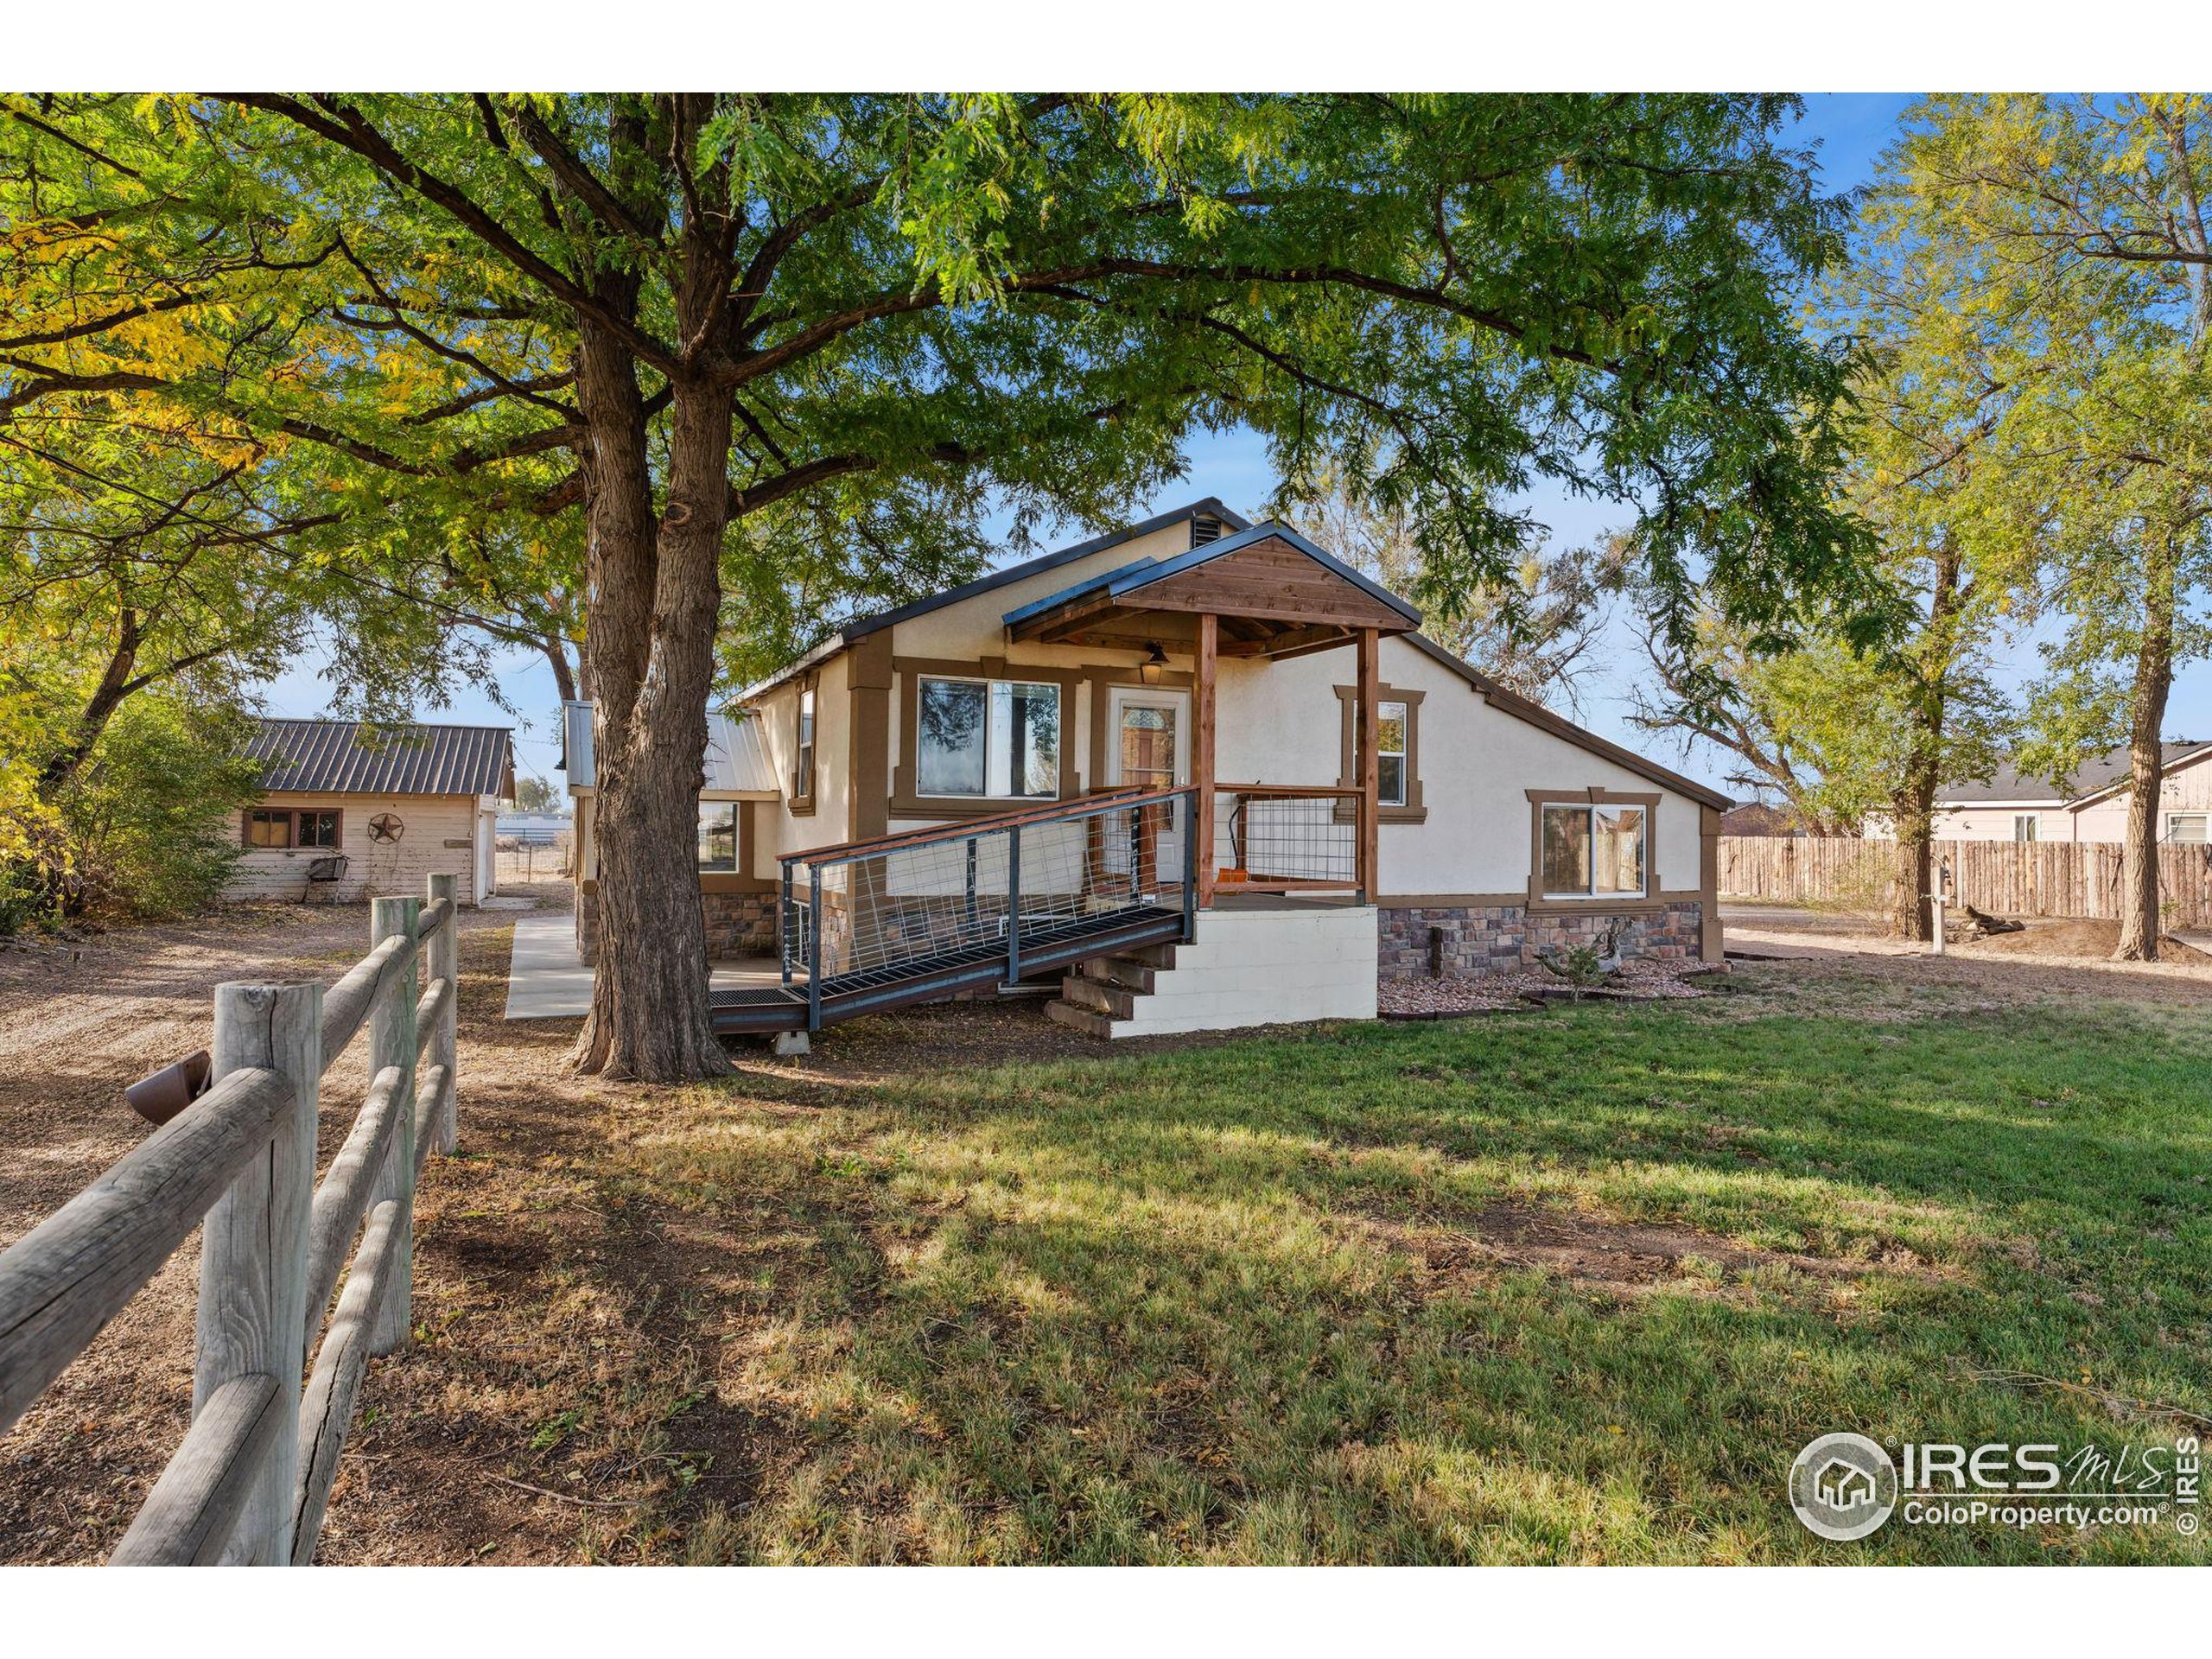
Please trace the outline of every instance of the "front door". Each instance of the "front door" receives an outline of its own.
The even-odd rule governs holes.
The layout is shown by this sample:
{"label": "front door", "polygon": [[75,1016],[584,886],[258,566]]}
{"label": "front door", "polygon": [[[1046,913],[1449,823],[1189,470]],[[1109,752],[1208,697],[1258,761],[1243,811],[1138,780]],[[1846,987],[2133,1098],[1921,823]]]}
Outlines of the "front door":
{"label": "front door", "polygon": [[[1189,782],[1189,697],[1187,693],[1140,686],[1109,689],[1109,783],[1151,790],[1174,787]],[[1155,890],[1163,874],[1170,881],[1179,880],[1183,866],[1184,813],[1179,802],[1149,810],[1133,839],[1133,851],[1118,852],[1113,868],[1126,871],[1131,856],[1137,860],[1141,886],[1147,891]]]}

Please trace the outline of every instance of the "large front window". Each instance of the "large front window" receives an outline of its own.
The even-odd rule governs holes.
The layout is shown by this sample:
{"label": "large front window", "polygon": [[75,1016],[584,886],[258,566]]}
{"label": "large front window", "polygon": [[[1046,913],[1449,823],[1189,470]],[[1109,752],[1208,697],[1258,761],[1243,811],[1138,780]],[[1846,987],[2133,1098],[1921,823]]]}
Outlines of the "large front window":
{"label": "large front window", "polygon": [[922,677],[918,688],[917,786],[921,795],[1001,798],[1053,798],[1058,793],[1060,732],[1060,690],[1049,683]]}
{"label": "large front window", "polygon": [[1641,807],[1546,804],[1541,809],[1541,849],[1542,893],[1550,899],[1643,897],[1646,891],[1646,811]]}

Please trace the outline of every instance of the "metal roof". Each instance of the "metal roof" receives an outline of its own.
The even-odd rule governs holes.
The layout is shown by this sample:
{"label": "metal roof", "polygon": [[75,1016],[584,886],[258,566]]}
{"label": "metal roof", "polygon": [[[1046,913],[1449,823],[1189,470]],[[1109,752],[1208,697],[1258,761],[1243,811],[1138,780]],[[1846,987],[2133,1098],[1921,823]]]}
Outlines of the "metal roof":
{"label": "metal roof", "polygon": [[1164,559],[1145,557],[1098,575],[1006,613],[1001,621],[1007,628],[1089,594],[1103,593],[1115,599],[1272,537],[1284,541],[1341,579],[1353,584],[1406,619],[1409,626],[1418,626],[1421,618],[1418,608],[1283,525],[1271,522],[1253,525]]}
{"label": "metal roof", "polygon": [[[2077,767],[2070,779],[2055,784],[2051,779],[2024,774],[2010,765],[2000,766],[1987,780],[1943,784],[1937,791],[1938,805],[2017,804],[2059,806],[2083,803],[2127,784],[2133,771],[2129,749],[2122,746],[2091,758]],[[2161,745],[2164,768],[2171,770],[2179,763],[2195,761],[2212,753],[2212,742],[2174,741]]]}
{"label": "metal roof", "polygon": [[[779,796],[781,792],[759,718],[711,712],[708,717],[709,734],[704,760],[707,793]],[[584,701],[563,703],[563,752],[560,766],[571,791],[596,788],[592,704]]]}
{"label": "metal roof", "polygon": [[1074,562],[1184,521],[1206,516],[1216,518],[1235,532],[1249,530],[1249,522],[1213,497],[1207,497],[1137,524],[1003,568],[944,593],[849,622],[806,653],[741,691],[734,701],[743,703],[765,694],[796,674],[837,653],[861,638],[912,619]]}
{"label": "metal roof", "polygon": [[512,799],[514,791],[510,728],[424,724],[380,728],[348,721],[262,718],[246,746],[247,756],[263,762],[264,790],[337,794],[487,795]]}

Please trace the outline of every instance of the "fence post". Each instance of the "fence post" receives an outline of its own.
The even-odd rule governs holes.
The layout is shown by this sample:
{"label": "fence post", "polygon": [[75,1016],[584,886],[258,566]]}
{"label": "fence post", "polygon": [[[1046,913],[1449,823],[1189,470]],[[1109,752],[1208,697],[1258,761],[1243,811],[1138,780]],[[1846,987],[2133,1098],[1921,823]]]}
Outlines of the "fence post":
{"label": "fence post", "polygon": [[375,1322],[370,1345],[373,1353],[385,1356],[404,1348],[411,1329],[411,1267],[415,1179],[415,1087],[417,1051],[415,1012],[419,992],[416,968],[419,952],[412,944],[423,901],[410,897],[378,897],[372,900],[371,949],[395,934],[404,934],[411,941],[372,1014],[369,1074],[373,1078],[385,1065],[399,1067],[404,1079],[398,1100],[398,1122],[382,1171],[370,1200],[370,1211],[388,1199],[399,1205],[393,1276]]}
{"label": "fence post", "polygon": [[807,943],[809,978],[807,994],[809,1033],[820,1030],[822,1023],[822,986],[823,949],[822,931],[823,914],[821,864],[810,861],[810,889]]}
{"label": "fence post", "polygon": [[1007,830],[1007,963],[1003,982],[1007,987],[1018,986],[1022,971],[1019,933],[1020,910],[1020,830],[1018,826]]}
{"label": "fence post", "polygon": [[289,1564],[291,1554],[298,1414],[305,1340],[307,1261],[317,1134],[322,987],[313,983],[268,986],[226,982],[216,990],[212,1075],[215,1079],[247,1067],[277,1071],[292,1084],[292,1105],[279,1119],[266,1154],[249,1166],[207,1213],[203,1227],[193,1395],[195,1417],[223,1386],[245,1376],[267,1376],[276,1386],[280,1424],[224,1558],[257,1564]]}
{"label": "fence post", "polygon": [[444,1069],[442,1096],[435,1110],[434,1149],[442,1155],[451,1155],[457,1148],[457,1025],[459,995],[459,974],[457,876],[451,874],[431,874],[427,881],[428,902],[434,905],[442,901],[448,905],[448,918],[429,942],[428,978],[448,980],[452,987],[431,1041],[431,1063]]}

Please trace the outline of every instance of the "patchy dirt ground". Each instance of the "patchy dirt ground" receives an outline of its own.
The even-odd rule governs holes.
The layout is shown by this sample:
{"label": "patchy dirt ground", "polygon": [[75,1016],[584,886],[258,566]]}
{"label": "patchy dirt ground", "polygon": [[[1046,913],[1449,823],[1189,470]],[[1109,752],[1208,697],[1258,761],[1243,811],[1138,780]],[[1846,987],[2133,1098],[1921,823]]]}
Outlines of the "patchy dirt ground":
{"label": "patchy dirt ground", "polygon": [[[717,1391],[734,1357],[769,1350],[802,1324],[834,1331],[867,1308],[794,1304],[826,1251],[885,1255],[919,1246],[870,1232],[857,1196],[884,1174],[861,1152],[804,1154],[803,1179],[777,1174],[788,1138],[900,1078],[1099,1053],[1027,1000],[899,1014],[842,1027],[809,1063],[776,1063],[759,1046],[738,1053],[743,1116],[713,1129],[732,1156],[766,1168],[743,1182],[686,1173],[681,1206],[638,1174],[658,1136],[702,1111],[699,1094],[579,1083],[562,1065],[574,1021],[503,1022],[511,914],[463,912],[461,1155],[429,1164],[419,1202],[415,1346],[372,1367],[324,1534],[321,1559],[336,1563],[712,1559],[727,1549],[710,1532],[789,1482],[823,1431],[804,1411]],[[365,910],[238,912],[199,926],[122,931],[71,947],[0,952],[0,1246],[16,1239],[144,1135],[119,1092],[128,1081],[206,1042],[212,987],[227,977],[332,977],[365,948]],[[95,1561],[117,1541],[188,1426],[196,1247],[188,1243],[12,1433],[0,1439],[0,1562]],[[1834,1010],[1878,1021],[2069,999],[2212,1004],[2212,967],[1956,954],[1942,960],[1861,954],[1848,936],[1812,932],[1802,959],[1745,965],[1717,996],[1684,1005],[1702,1019]],[[1614,1296],[1702,1274],[1730,1287],[1747,1274],[1812,1271],[1795,1257],[1754,1255],[1700,1234],[1649,1226],[1568,1226],[1550,1212],[1501,1208],[1419,1251],[1438,1274],[1526,1265]],[[365,1080],[359,1045],[326,1081],[324,1155],[342,1138]],[[857,1268],[825,1276],[865,1286],[880,1275]]]}
{"label": "patchy dirt ground", "polygon": [[[573,1080],[562,1064],[576,1021],[503,1021],[513,912],[463,912],[460,1156],[428,1165],[417,1210],[416,1348],[404,1362],[376,1361],[331,1506],[320,1559],[331,1562],[567,1561],[590,1555],[591,1518],[629,1507],[578,1490],[615,1473],[603,1457],[578,1465],[558,1425],[594,1384],[632,1371],[638,1344],[658,1349],[667,1393],[634,1401],[625,1458],[730,1504],[766,1455],[757,1427],[715,1408],[693,1353],[698,1307],[716,1302],[730,1243],[632,1212],[594,1154],[653,1109],[642,1092]],[[366,906],[242,908],[194,925],[118,930],[79,943],[0,950],[0,1248],[22,1236],[149,1133],[120,1097],[123,1085],[207,1043],[213,986],[227,978],[333,978],[366,949]],[[0,1444],[0,1564],[96,1560],[117,1542],[188,1425],[197,1241],[189,1241]],[[803,1102],[905,1072],[1096,1052],[1092,1040],[1051,1022],[1027,1001],[865,1021],[802,1071],[753,1047],[737,1056],[768,1090]],[[359,1039],[325,1077],[321,1157],[336,1152],[367,1083]],[[544,904],[565,904],[565,887],[533,889]]]}

